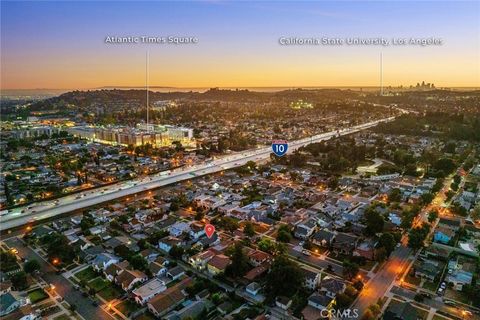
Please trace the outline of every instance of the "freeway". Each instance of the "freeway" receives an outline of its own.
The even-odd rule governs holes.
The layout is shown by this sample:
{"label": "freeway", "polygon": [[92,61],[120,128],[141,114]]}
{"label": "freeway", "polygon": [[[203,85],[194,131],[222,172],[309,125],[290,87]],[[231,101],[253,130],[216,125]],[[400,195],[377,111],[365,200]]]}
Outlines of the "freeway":
{"label": "freeway", "polygon": [[[59,199],[41,202],[33,205],[16,208],[7,214],[0,217],[0,232],[30,224],[43,220],[110,201],[182,181],[244,165],[249,161],[261,162],[270,159],[271,147],[259,147],[259,148],[227,155],[209,162],[167,171],[144,178],[136,179],[111,185],[91,191],[66,196]],[[350,134],[376,126],[380,123],[392,121],[396,117],[390,117],[373,121],[348,128],[333,131],[289,142],[288,149],[289,153],[311,143],[318,142],[341,136]]]}

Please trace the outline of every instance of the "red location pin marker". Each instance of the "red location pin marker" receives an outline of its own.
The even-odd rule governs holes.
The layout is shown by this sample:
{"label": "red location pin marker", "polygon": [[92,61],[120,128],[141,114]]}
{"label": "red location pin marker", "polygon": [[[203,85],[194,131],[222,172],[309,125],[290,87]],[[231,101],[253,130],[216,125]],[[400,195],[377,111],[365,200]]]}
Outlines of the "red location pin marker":
{"label": "red location pin marker", "polygon": [[208,238],[211,238],[215,231],[215,226],[211,224],[206,224],[204,229],[206,234]]}

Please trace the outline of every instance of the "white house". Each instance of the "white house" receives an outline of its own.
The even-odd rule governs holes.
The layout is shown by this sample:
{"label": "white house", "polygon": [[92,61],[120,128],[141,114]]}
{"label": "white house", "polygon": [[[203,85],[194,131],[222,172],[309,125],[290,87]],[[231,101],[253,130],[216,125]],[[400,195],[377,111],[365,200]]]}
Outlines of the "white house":
{"label": "white house", "polygon": [[99,254],[93,259],[91,263],[93,268],[97,271],[101,271],[105,270],[108,266],[112,264],[120,262],[120,258],[114,255],[107,253],[102,253],[100,254]]}
{"label": "white house", "polygon": [[176,222],[175,224],[171,225],[168,229],[169,232],[171,236],[175,237],[179,237],[180,236],[184,233],[186,233],[190,231],[190,228],[189,223],[185,222]]}
{"label": "white house", "polygon": [[149,300],[158,294],[166,290],[167,288],[164,281],[157,278],[153,278],[152,280],[144,284],[136,289],[132,291],[136,302],[141,305],[145,305]]}

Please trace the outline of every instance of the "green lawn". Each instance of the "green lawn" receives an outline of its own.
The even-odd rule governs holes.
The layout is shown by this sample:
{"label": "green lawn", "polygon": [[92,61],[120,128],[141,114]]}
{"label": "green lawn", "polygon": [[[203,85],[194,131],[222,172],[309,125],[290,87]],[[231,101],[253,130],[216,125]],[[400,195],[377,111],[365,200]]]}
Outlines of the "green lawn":
{"label": "green lawn", "polygon": [[97,275],[91,266],[79,272],[75,273],[75,277],[79,279],[80,281],[84,280],[88,282],[89,281],[97,277]]}
{"label": "green lawn", "polygon": [[409,274],[407,274],[404,279],[405,281],[406,282],[411,284],[414,285],[418,286],[420,284],[421,280],[421,278],[412,276]]}
{"label": "green lawn", "polygon": [[431,281],[425,281],[423,285],[423,289],[424,288],[433,292],[436,292],[437,288],[439,284],[439,281],[429,282]]}
{"label": "green lawn", "polygon": [[121,297],[123,293],[120,289],[111,284],[110,285],[104,288],[97,293],[104,299],[108,301]]}
{"label": "green lawn", "polygon": [[146,312],[135,318],[135,320],[155,320],[156,318],[151,313],[147,311],[148,312]]}
{"label": "green lawn", "polygon": [[110,282],[100,277],[98,277],[88,282],[87,286],[90,288],[92,288],[97,292],[101,291],[101,290],[110,285]]}
{"label": "green lawn", "polygon": [[139,306],[134,302],[130,300],[126,300],[118,304],[114,307],[120,311],[120,312],[126,316],[127,316],[131,313],[137,311],[139,308]]}
{"label": "green lawn", "polygon": [[43,291],[45,290],[41,289],[36,289],[28,293],[28,297],[30,300],[32,304],[43,300],[47,298],[48,298],[48,294]]}

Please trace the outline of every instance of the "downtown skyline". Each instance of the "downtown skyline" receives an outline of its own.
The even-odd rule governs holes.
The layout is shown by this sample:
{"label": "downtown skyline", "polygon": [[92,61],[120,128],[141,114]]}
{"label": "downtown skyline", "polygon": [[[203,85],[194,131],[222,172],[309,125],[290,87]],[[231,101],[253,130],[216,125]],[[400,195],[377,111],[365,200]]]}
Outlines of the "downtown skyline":
{"label": "downtown skyline", "polygon": [[[379,87],[379,55],[383,53],[384,86],[414,85],[422,81],[433,83],[438,87],[478,87],[480,82],[479,52],[480,48],[479,4],[475,2],[397,2],[393,3],[361,2],[225,2],[221,1],[179,2],[29,2],[3,1],[1,5],[1,89],[86,89],[106,87],[139,87],[144,84],[145,52],[150,52],[150,87],[159,86],[181,88],[240,87]],[[280,38],[350,38],[382,39],[442,38],[442,45],[281,45]],[[122,44],[105,43],[109,36],[188,37],[199,39],[197,43],[183,44],[136,43]]]}

